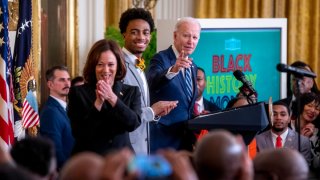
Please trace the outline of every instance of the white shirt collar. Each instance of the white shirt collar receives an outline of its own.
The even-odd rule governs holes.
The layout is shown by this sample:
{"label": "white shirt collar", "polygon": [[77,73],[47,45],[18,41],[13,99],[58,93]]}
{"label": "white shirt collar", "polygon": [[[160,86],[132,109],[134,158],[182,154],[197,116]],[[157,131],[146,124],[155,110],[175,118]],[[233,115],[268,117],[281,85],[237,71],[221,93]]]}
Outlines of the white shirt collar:
{"label": "white shirt collar", "polygon": [[58,101],[58,102],[64,109],[65,110],[66,110],[67,104],[66,102],[51,95],[50,94],[51,97]]}
{"label": "white shirt collar", "polygon": [[177,49],[175,48],[174,44],[172,44],[172,48],[176,57],[179,57],[179,53]]}
{"label": "white shirt collar", "polygon": [[137,57],[126,49],[127,48],[123,47],[122,50],[124,53],[125,54],[129,57],[130,63],[132,63],[134,66],[136,63],[136,61]]}
{"label": "white shirt collar", "polygon": [[[286,131],[283,132],[280,136],[282,140],[282,148],[284,146],[286,139],[286,138],[288,134],[289,128],[287,128]],[[272,138],[274,146],[276,142],[276,138],[279,136],[276,134],[271,130]]]}
{"label": "white shirt collar", "polygon": [[201,106],[202,104],[203,106],[203,97],[202,95],[199,101],[197,101],[195,102]]}
{"label": "white shirt collar", "polygon": [[201,112],[206,109],[204,109],[203,97],[202,95],[200,99],[201,100],[194,102],[198,104],[198,111]]}

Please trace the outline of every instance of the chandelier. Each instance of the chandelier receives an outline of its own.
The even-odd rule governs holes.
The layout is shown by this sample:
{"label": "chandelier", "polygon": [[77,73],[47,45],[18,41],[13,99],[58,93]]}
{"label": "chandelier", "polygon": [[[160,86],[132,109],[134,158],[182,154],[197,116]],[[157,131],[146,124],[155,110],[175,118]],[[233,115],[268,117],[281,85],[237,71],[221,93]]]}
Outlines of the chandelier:
{"label": "chandelier", "polygon": [[143,8],[147,10],[150,10],[154,8],[155,7],[158,0],[132,0],[132,5],[136,8]]}

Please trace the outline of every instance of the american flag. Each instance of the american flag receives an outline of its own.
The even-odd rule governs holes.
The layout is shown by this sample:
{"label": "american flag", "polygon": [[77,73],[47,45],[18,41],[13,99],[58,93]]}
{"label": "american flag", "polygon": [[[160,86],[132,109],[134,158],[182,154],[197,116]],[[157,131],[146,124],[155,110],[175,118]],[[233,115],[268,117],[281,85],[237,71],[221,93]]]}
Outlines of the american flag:
{"label": "american flag", "polygon": [[1,93],[0,102],[0,143],[4,144],[8,147],[14,142],[13,111],[13,92],[12,81],[11,70],[12,60],[9,40],[8,21],[9,20],[8,13],[8,0],[1,0],[0,9],[0,51],[1,55],[0,64],[0,95]]}
{"label": "american flag", "polygon": [[19,17],[16,34],[16,38],[14,52],[14,63],[13,68],[15,101],[14,105],[15,113],[15,122],[22,120],[22,124],[24,129],[36,127],[39,123],[38,107],[36,97],[33,92],[37,91],[36,90],[35,83],[33,58],[31,53],[32,51],[32,12],[32,4],[31,0],[23,0],[19,2]]}
{"label": "american flag", "polygon": [[32,91],[30,91],[28,92],[23,104],[22,114],[23,126],[24,128],[28,128],[33,127],[39,125],[39,116],[37,112],[36,114],[34,109],[37,108],[37,102],[34,95]]}

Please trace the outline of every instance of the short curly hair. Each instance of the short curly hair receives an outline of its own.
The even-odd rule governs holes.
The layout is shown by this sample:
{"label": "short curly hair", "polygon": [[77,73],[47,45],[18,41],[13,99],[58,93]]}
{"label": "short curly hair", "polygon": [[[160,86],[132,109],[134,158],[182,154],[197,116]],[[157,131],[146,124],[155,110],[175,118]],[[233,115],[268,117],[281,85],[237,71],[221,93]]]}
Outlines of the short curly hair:
{"label": "short curly hair", "polygon": [[137,19],[141,19],[147,21],[150,27],[150,32],[153,32],[154,30],[154,21],[150,12],[142,8],[131,8],[129,9],[128,9],[124,12],[122,14],[120,19],[119,26],[121,34],[122,34],[125,32],[128,25],[130,21]]}

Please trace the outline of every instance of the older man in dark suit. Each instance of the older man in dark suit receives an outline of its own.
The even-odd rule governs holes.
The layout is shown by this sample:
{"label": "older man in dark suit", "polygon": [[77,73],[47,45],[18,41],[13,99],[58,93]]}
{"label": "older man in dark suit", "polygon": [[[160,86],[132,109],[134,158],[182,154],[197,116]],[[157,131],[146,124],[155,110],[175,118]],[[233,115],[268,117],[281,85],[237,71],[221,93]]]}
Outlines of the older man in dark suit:
{"label": "older man in dark suit", "polygon": [[180,19],[176,24],[174,34],[174,44],[167,49],[156,54],[151,60],[149,69],[147,72],[147,79],[149,84],[150,90],[151,104],[163,100],[174,101],[178,101],[177,107],[171,111],[168,115],[162,116],[158,123],[151,123],[150,127],[151,135],[151,151],[155,151],[160,148],[171,147],[175,149],[186,149],[182,143],[182,140],[186,133],[185,124],[187,120],[192,118],[193,107],[197,96],[196,71],[197,70],[196,66],[189,57],[195,49],[199,40],[201,27],[198,21],[190,17],[186,17]]}
{"label": "older man in dark suit", "polygon": [[290,112],[289,107],[284,102],[278,101],[273,104],[273,114],[274,112],[272,128],[269,130],[261,134],[256,136],[257,146],[257,151],[263,151],[267,149],[282,148],[288,148],[292,149],[299,150],[299,146],[298,139],[300,135],[300,152],[304,157],[310,166],[311,158],[312,158],[311,151],[311,145],[309,139],[288,128],[288,124],[290,123],[290,115],[289,117]]}
{"label": "older man in dark suit", "polygon": [[71,132],[70,120],[69,119],[66,112],[67,102],[66,102],[70,87],[70,78],[67,67],[61,66],[54,66],[46,72],[47,85],[50,91],[50,95],[47,100],[42,109],[40,115],[40,134],[47,137],[53,141],[55,146],[58,165],[58,168],[61,168],[70,155],[74,144],[74,139]]}

